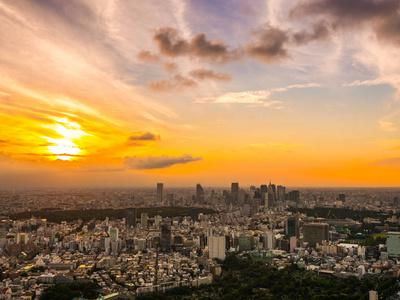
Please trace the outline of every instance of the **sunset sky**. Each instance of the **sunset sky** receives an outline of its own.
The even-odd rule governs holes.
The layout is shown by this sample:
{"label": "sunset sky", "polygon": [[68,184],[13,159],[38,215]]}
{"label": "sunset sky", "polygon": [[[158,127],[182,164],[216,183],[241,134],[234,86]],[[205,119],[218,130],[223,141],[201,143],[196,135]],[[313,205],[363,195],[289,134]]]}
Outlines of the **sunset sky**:
{"label": "sunset sky", "polygon": [[400,0],[332,0],[198,1],[56,0],[0,1],[0,188],[71,187],[124,187],[155,186],[158,181],[168,186],[227,186],[238,181],[241,186],[259,185],[270,181],[287,186],[400,186]]}

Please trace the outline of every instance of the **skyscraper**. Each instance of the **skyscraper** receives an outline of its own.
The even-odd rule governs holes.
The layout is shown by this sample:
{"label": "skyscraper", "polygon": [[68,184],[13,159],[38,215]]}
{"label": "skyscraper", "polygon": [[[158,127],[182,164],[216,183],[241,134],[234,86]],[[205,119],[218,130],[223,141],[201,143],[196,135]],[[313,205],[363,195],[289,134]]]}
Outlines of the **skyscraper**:
{"label": "skyscraper", "polygon": [[299,238],[300,235],[299,230],[300,225],[299,224],[299,215],[297,214],[291,217],[290,217],[286,220],[285,233],[289,239],[294,236],[294,237]]}
{"label": "skyscraper", "polygon": [[278,185],[277,188],[277,200],[280,201],[284,201],[285,197],[285,187],[280,185]]}
{"label": "skyscraper", "polygon": [[233,198],[233,201],[236,203],[238,201],[239,185],[238,183],[231,183],[231,194]]}
{"label": "skyscraper", "polygon": [[171,249],[171,228],[170,224],[163,224],[161,228],[160,246],[162,251],[167,252],[169,252]]}
{"label": "skyscraper", "polygon": [[128,230],[131,227],[135,228],[136,224],[136,209],[134,208],[127,208],[126,210],[126,214],[125,223]]}
{"label": "skyscraper", "polygon": [[196,203],[199,204],[203,204],[204,202],[204,191],[200,184],[197,184],[196,187]]}

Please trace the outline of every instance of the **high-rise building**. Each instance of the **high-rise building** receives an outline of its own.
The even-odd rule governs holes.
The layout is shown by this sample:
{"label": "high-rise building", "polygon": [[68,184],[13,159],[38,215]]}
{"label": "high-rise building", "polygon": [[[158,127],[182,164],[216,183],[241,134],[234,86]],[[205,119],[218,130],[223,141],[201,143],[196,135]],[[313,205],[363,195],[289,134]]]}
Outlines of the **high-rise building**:
{"label": "high-rise building", "polygon": [[345,194],[338,194],[337,200],[340,201],[345,202]]}
{"label": "high-rise building", "polygon": [[289,200],[297,202],[299,202],[300,198],[300,194],[298,190],[293,190],[289,192]]}
{"label": "high-rise building", "polygon": [[119,235],[119,231],[118,228],[111,227],[109,230],[110,241],[112,242],[118,240]]}
{"label": "high-rise building", "polygon": [[387,246],[387,250],[389,258],[400,258],[400,232],[396,232],[390,231],[387,234],[387,240],[386,242]]}
{"label": "high-rise building", "polygon": [[171,228],[170,224],[162,224],[161,229],[160,246],[162,251],[167,252],[169,252],[171,249]]}
{"label": "high-rise building", "polygon": [[128,229],[132,227],[135,228],[136,226],[136,209],[134,208],[127,208],[126,211],[125,223],[127,228]]}
{"label": "high-rise building", "polygon": [[303,227],[303,232],[304,236],[302,241],[307,242],[314,247],[317,243],[321,243],[323,241],[328,241],[329,239],[329,224],[325,223],[310,223],[308,224],[304,224]]}
{"label": "high-rise building", "polygon": [[300,228],[299,221],[299,215],[297,214],[291,217],[290,217],[286,220],[285,233],[289,239],[294,236],[294,237],[299,238],[299,231],[300,233],[299,226]]}
{"label": "high-rise building", "polygon": [[276,194],[276,187],[274,183],[273,185],[270,181],[270,184],[268,186],[268,192],[272,191],[273,194]]}
{"label": "high-rise building", "polygon": [[204,202],[204,191],[201,185],[199,184],[197,184],[196,187],[196,203],[199,204],[203,204]]}
{"label": "high-rise building", "polygon": [[163,183],[157,183],[157,202],[158,204],[162,204],[163,202]]}
{"label": "high-rise building", "polygon": [[280,185],[278,185],[277,188],[277,200],[280,201],[284,201],[285,199],[285,187]]}
{"label": "high-rise building", "polygon": [[268,190],[268,186],[266,185],[261,185],[260,188],[260,195],[261,201],[262,199],[261,205],[266,205],[268,204],[266,200],[267,200],[267,195],[266,197]]}
{"label": "high-rise building", "polygon": [[146,213],[142,213],[141,216],[141,228],[147,228],[148,224],[148,214]]}
{"label": "high-rise building", "polygon": [[238,183],[231,183],[231,194],[233,198],[233,201],[236,203],[238,201],[239,185]]}
{"label": "high-rise building", "polygon": [[225,258],[226,242],[226,237],[224,236],[216,236],[212,235],[208,237],[209,259],[210,258],[216,258],[222,260],[226,259]]}

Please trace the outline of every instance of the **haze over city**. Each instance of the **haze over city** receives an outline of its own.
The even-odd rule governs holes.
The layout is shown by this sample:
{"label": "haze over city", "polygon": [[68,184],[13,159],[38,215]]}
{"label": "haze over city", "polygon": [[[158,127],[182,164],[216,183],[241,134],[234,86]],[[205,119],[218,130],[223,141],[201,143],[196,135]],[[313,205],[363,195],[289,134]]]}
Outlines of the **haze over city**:
{"label": "haze over city", "polygon": [[127,187],[154,186],[158,181],[170,186],[193,186],[200,182],[205,186],[229,186],[231,182],[240,182],[242,186],[266,183],[271,179],[287,186],[349,186],[372,187],[397,186],[400,178],[399,102],[400,76],[398,1],[271,0],[267,1],[19,1],[0,2],[0,123],[0,189],[58,187]]}

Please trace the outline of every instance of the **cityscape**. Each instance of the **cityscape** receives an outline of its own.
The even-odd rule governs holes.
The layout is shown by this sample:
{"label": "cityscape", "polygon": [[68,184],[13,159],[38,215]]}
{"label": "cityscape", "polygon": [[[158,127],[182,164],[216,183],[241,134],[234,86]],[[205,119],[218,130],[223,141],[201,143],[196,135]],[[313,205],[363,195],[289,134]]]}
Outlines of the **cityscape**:
{"label": "cityscape", "polygon": [[85,300],[161,300],[259,300],[362,300],[400,300],[400,0],[395,0],[85,0],[13,0],[0,3],[0,300]]}
{"label": "cityscape", "polygon": [[[399,277],[400,257],[400,188],[310,188],[294,189],[271,183],[243,188],[235,181],[230,188],[206,188],[199,184],[192,188],[170,188],[159,182],[154,188],[128,189],[21,190],[3,191],[1,195],[0,228],[2,299],[50,299],[60,297],[56,292],[50,292],[48,288],[71,284],[96,284],[96,288],[86,297],[96,299],[146,299],[155,293],[167,293],[184,288],[186,294],[199,297],[189,288],[211,286],[226,276],[225,261],[234,257],[259,261],[278,270],[294,266],[323,278],[356,279],[361,282],[369,280],[377,290],[351,290],[345,297],[377,299],[378,295],[394,299],[399,288],[397,284],[388,287],[388,282]],[[261,298],[275,297],[270,288],[266,288]],[[329,298],[333,295],[321,293],[320,297]],[[255,296],[254,291],[242,298]],[[385,283],[382,288],[378,282]]]}

